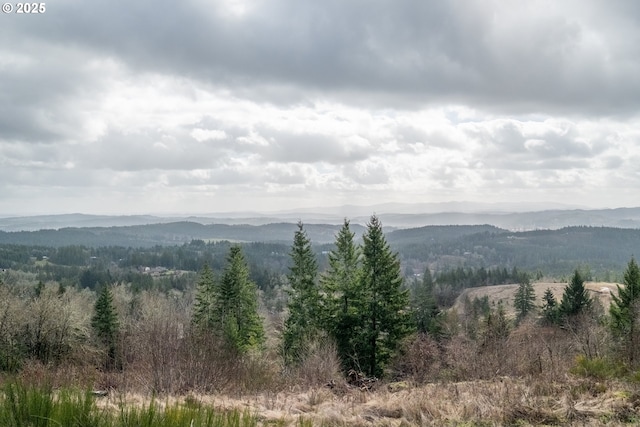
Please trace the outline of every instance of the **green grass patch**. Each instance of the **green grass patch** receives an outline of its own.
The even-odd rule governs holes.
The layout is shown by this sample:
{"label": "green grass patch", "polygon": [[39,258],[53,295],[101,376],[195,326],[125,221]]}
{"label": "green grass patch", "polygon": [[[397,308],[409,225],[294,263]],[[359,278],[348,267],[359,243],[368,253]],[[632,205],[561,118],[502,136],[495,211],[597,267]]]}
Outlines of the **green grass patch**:
{"label": "green grass patch", "polygon": [[5,427],[153,427],[253,427],[258,425],[258,417],[247,411],[232,410],[224,411],[202,405],[183,405],[177,404],[165,406],[158,404],[153,398],[147,405],[141,406],[129,405],[125,402],[121,402],[116,409],[107,410],[98,407],[95,398],[91,392],[68,389],[54,390],[50,386],[33,387],[14,382],[7,382],[2,388],[0,394],[0,425]]}

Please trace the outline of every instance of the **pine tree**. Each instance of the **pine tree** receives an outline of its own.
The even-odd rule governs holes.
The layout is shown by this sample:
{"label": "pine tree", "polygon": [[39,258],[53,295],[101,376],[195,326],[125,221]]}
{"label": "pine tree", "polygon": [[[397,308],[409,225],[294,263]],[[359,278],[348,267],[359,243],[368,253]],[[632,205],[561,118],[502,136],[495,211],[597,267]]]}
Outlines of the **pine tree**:
{"label": "pine tree", "polygon": [[565,288],[559,309],[561,316],[566,319],[569,318],[574,317],[584,312],[591,307],[591,299],[584,285],[584,281],[578,270],[576,269],[569,285]]}
{"label": "pine tree", "polygon": [[491,310],[484,320],[484,330],[482,336],[482,348],[492,351],[503,351],[504,348],[503,343],[509,336],[511,327],[506,315],[506,311],[501,301],[500,301],[495,311]]}
{"label": "pine tree", "polygon": [[192,322],[200,328],[211,329],[216,325],[217,310],[216,303],[218,296],[213,274],[208,264],[204,264],[201,274],[196,286],[196,292],[194,310],[192,317]]}
{"label": "pine tree", "polygon": [[302,223],[298,222],[298,228],[294,235],[294,239],[290,254],[292,264],[287,277],[289,285],[288,316],[285,322],[283,334],[283,355],[287,364],[294,364],[299,362],[305,357],[305,353],[310,341],[316,337],[320,329],[320,296],[317,281],[317,262],[311,246],[311,242],[306,233]]}
{"label": "pine tree", "polygon": [[91,325],[101,343],[105,346],[106,350],[105,368],[109,370],[117,368],[120,364],[117,345],[119,332],[119,325],[117,313],[113,301],[113,297],[109,286],[104,285],[96,301],[94,308],[94,314],[91,320]]}
{"label": "pine tree", "polygon": [[360,290],[361,248],[354,243],[354,234],[350,229],[349,221],[345,219],[342,227],[336,237],[335,248],[329,254],[329,268],[322,276],[320,280],[323,294],[323,322],[326,330],[335,339],[338,353],[345,371],[352,369],[357,369],[354,356],[354,349],[355,345],[353,331],[359,328],[361,317],[358,312],[358,305],[361,299]]}
{"label": "pine tree", "polygon": [[227,257],[227,261],[222,278],[217,283],[209,266],[205,264],[202,270],[197,285],[196,298],[192,321],[202,331],[218,336],[230,349],[241,353],[251,349],[257,349],[261,347],[265,339],[263,324],[257,312],[257,289],[255,284],[250,280],[248,268],[240,246],[232,246]]}
{"label": "pine tree", "polygon": [[257,312],[257,286],[249,279],[249,271],[240,246],[231,246],[226,265],[220,285],[220,289],[216,303],[217,313],[220,317],[221,329],[224,333],[226,343],[235,350],[242,352],[252,349],[258,349],[264,344],[265,338],[262,321]]}
{"label": "pine tree", "polygon": [[427,333],[437,338],[441,335],[441,327],[439,319],[440,311],[437,305],[434,290],[434,281],[428,266],[425,270],[422,280],[415,283],[411,297],[411,304],[413,311],[416,325],[418,332]]}
{"label": "pine tree", "polygon": [[393,354],[401,340],[413,331],[409,306],[408,291],[403,288],[399,261],[396,254],[392,253],[384,236],[381,223],[374,214],[367,225],[367,230],[363,237],[363,271],[361,277],[361,284],[363,292],[363,300],[360,309],[360,314],[365,322],[357,344],[361,349],[359,360],[361,368],[367,374],[377,376],[382,375],[385,365]]}
{"label": "pine tree", "polygon": [[535,307],[535,292],[528,276],[525,275],[521,277],[520,283],[514,298],[514,305],[518,322],[525,318]]}
{"label": "pine tree", "polygon": [[542,311],[543,317],[546,322],[550,324],[557,324],[559,320],[559,308],[558,303],[551,289],[547,288],[543,296],[543,302]]}
{"label": "pine tree", "polygon": [[610,309],[612,331],[614,336],[618,341],[628,362],[633,366],[637,365],[640,361],[640,325],[637,324],[640,320],[640,268],[633,257],[628,264],[627,268],[624,274],[624,287],[617,286],[617,295],[612,295],[613,300]]}

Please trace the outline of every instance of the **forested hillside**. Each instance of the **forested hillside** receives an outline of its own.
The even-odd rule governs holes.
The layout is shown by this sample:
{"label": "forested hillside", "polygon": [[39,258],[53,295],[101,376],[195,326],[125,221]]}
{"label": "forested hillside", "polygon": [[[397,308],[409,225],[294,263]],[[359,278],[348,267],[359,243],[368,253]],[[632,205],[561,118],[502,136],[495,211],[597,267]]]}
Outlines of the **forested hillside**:
{"label": "forested hillside", "polygon": [[[178,222],[116,227],[79,227],[30,231],[0,232],[0,243],[49,246],[54,247],[73,245],[81,245],[89,247],[107,246],[144,247],[159,245],[171,245],[187,243],[194,239],[211,240],[225,240],[237,242],[288,242],[295,229],[295,223],[275,223],[263,225],[251,225],[203,224],[196,222]],[[311,238],[317,243],[331,243],[339,228],[337,225],[321,224],[308,224],[306,227]],[[356,225],[354,229],[358,235],[362,234],[363,227]]]}
{"label": "forested hillside", "polygon": [[589,266],[591,272],[601,278],[606,279],[612,271],[619,271],[632,255],[640,253],[640,230],[599,227],[569,227],[558,230],[541,230],[522,232],[511,232],[487,226],[466,227],[462,226],[426,227],[408,230],[398,230],[389,234],[390,243],[400,252],[404,260],[423,260],[436,269],[445,269],[453,265],[458,265],[476,268],[494,266],[516,267],[531,270],[539,270],[546,274],[561,275],[570,273],[576,265]]}
{"label": "forested hillside", "polygon": [[[387,229],[388,240],[393,250],[398,251],[405,271],[421,272],[427,266],[436,271],[461,267],[468,268],[513,267],[555,275],[569,274],[576,265],[587,266],[593,274],[602,279],[611,279],[610,274],[623,268],[629,257],[640,252],[640,230],[602,227],[569,227],[557,230],[544,230],[513,232],[487,225],[469,226],[431,226],[400,230]],[[96,228],[69,228],[28,232],[0,232],[0,268],[7,268],[19,262],[28,264],[29,257],[46,257],[59,260],[56,264],[87,266],[93,256],[104,263],[133,264],[192,270],[196,270],[199,265],[191,255],[192,241],[212,242],[225,241],[248,244],[252,242],[274,245],[272,252],[285,252],[285,247],[296,227],[295,223],[281,223],[256,226],[215,224],[205,225],[189,222],[137,226]],[[317,253],[329,251],[339,226],[324,224],[304,224]],[[76,254],[75,260],[63,259],[70,250],[64,247],[82,248],[82,255]],[[363,227],[356,224],[351,226],[357,240],[361,239]],[[267,265],[273,262],[267,254],[261,263]]]}

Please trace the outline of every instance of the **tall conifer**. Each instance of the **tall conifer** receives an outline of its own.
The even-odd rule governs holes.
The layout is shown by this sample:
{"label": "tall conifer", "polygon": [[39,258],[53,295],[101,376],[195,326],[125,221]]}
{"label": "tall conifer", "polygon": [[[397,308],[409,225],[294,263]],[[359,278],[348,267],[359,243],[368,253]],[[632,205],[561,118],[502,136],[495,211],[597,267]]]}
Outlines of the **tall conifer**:
{"label": "tall conifer", "polygon": [[362,350],[359,356],[360,366],[365,373],[376,376],[382,375],[385,366],[397,348],[399,341],[412,332],[413,325],[409,308],[409,300],[408,291],[403,286],[400,265],[397,255],[391,251],[383,232],[381,223],[377,216],[373,215],[367,225],[367,230],[363,237],[363,266],[361,281],[363,300],[361,301],[360,314],[364,320],[363,329],[359,337],[359,345]]}
{"label": "tall conifer", "polygon": [[213,274],[208,264],[205,264],[201,270],[199,279],[196,286],[196,292],[194,309],[192,317],[192,322],[196,325],[205,329],[214,327],[216,323],[217,310],[216,306],[217,296],[217,291],[214,279]]}
{"label": "tall conifer", "polygon": [[412,292],[411,299],[411,303],[414,315],[416,326],[418,331],[424,333],[428,333],[437,338],[441,335],[441,327],[439,319],[440,311],[437,304],[434,292],[434,282],[429,268],[427,267],[423,275],[422,280],[415,282]]}
{"label": "tall conifer", "polygon": [[118,350],[118,345],[119,325],[117,312],[114,305],[111,291],[108,285],[104,285],[99,294],[94,307],[94,314],[91,320],[91,325],[100,341],[106,350],[105,369],[110,370],[119,367],[120,361]]}
{"label": "tall conifer", "polygon": [[230,350],[244,352],[252,348],[257,349],[263,344],[265,339],[262,321],[257,312],[257,287],[249,278],[249,270],[240,247],[236,245],[230,248],[226,265],[220,280],[216,282],[208,265],[204,266],[197,285],[196,298],[192,322],[202,330],[217,336],[223,340]]}
{"label": "tall conifer", "polygon": [[298,222],[292,247],[290,252],[291,264],[287,277],[289,285],[288,315],[285,321],[283,336],[283,353],[286,363],[295,364],[303,359],[310,340],[315,338],[320,329],[320,295],[317,282],[317,262],[311,246],[311,242],[304,229],[302,222]]}
{"label": "tall conifer", "polygon": [[216,304],[218,314],[220,318],[221,328],[225,335],[226,342],[234,349],[243,352],[252,348],[257,349],[264,343],[265,337],[262,321],[257,311],[257,286],[249,279],[249,271],[240,246],[232,246],[227,257],[227,264],[224,271]]}
{"label": "tall conifer", "polygon": [[584,312],[591,307],[591,299],[584,285],[584,281],[578,270],[576,269],[569,285],[566,287],[561,301],[559,310],[562,317],[566,319]]}
{"label": "tall conifer", "polygon": [[624,274],[624,287],[618,286],[617,291],[617,295],[612,294],[612,303],[610,307],[611,323],[612,332],[623,350],[626,359],[633,367],[640,363],[640,270],[634,258],[633,257],[629,262]]}
{"label": "tall conifer", "polygon": [[528,275],[523,275],[520,279],[520,283],[514,297],[514,305],[518,322],[525,318],[535,307],[535,298],[536,300],[535,292]]}
{"label": "tall conifer", "polygon": [[320,280],[323,293],[323,322],[328,333],[335,339],[339,356],[345,370],[357,369],[354,357],[355,348],[354,335],[354,330],[358,330],[361,326],[361,316],[358,310],[362,298],[360,277],[361,265],[361,249],[354,241],[354,234],[351,230],[349,221],[345,219],[342,227],[336,237],[335,248],[329,254],[329,268],[322,276]]}

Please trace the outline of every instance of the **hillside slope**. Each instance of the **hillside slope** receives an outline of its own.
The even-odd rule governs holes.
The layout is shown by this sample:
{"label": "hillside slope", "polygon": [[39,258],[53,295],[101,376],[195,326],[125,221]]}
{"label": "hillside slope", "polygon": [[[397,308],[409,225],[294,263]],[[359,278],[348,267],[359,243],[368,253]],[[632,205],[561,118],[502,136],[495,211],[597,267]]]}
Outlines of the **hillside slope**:
{"label": "hillside slope", "polygon": [[[462,314],[464,310],[464,303],[467,298],[472,301],[475,297],[479,299],[488,296],[491,307],[496,307],[501,301],[504,306],[508,315],[515,316],[515,309],[513,303],[518,284],[488,286],[465,289],[461,295],[456,299],[453,309]],[[611,294],[617,292],[617,284],[604,282],[585,282],[585,286],[593,298],[597,298],[607,310],[611,302]],[[535,304],[539,307],[543,304],[542,297],[547,288],[551,289],[558,302],[561,300],[567,283],[542,282],[533,283],[536,298]]]}

